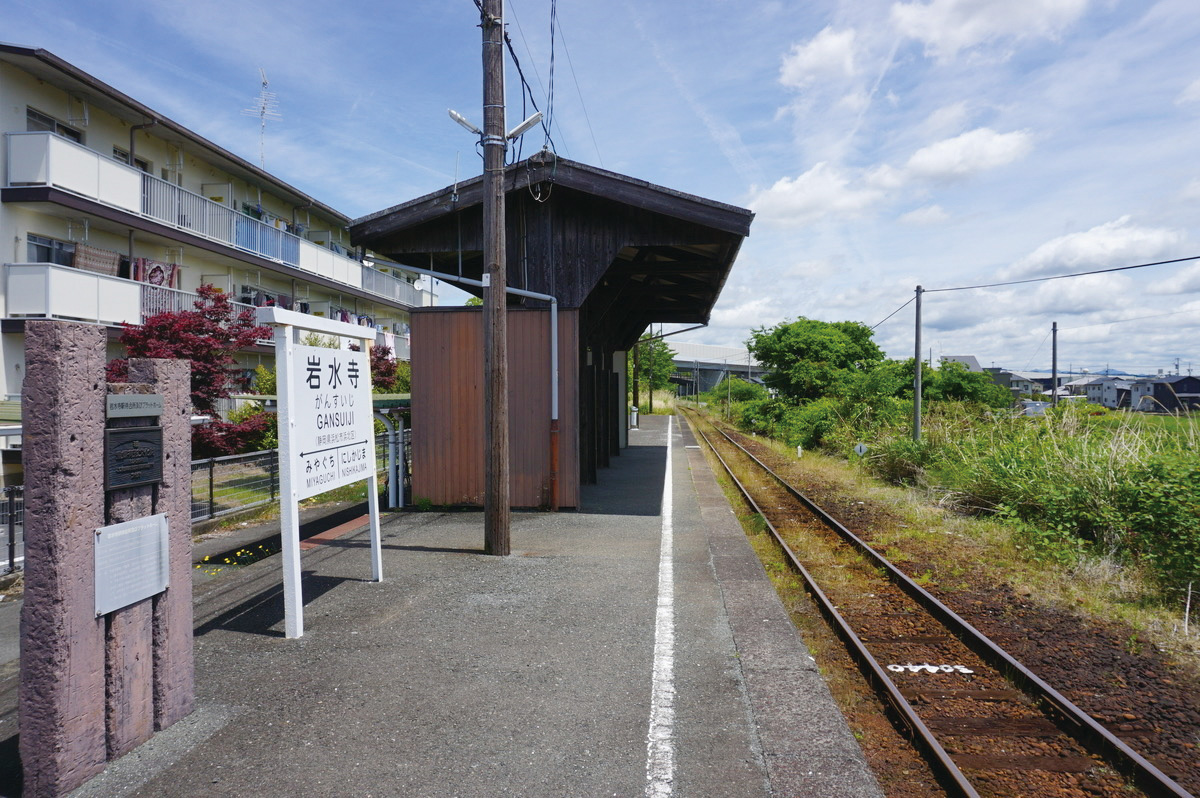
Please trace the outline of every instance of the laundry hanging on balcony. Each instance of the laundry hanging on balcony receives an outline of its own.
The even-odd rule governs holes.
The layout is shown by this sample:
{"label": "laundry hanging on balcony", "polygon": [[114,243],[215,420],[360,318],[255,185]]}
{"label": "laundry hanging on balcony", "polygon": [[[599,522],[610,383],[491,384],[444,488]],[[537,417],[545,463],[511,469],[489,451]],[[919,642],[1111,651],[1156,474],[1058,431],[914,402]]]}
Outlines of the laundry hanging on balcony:
{"label": "laundry hanging on balcony", "polygon": [[168,288],[177,288],[181,277],[181,268],[175,263],[164,263],[145,258],[136,258],[133,263],[131,276],[134,280]]}
{"label": "laundry hanging on balcony", "polygon": [[119,253],[90,246],[85,244],[77,243],[75,247],[74,257],[72,265],[78,268],[112,276],[118,276],[121,257]]}

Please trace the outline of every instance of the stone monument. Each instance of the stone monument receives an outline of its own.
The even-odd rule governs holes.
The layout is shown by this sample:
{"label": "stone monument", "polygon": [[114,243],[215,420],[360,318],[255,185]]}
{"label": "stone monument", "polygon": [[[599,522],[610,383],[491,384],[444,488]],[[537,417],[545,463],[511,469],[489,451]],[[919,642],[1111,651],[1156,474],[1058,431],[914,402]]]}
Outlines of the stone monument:
{"label": "stone monument", "polygon": [[25,796],[56,796],[71,791],[102,770],[108,760],[121,756],[191,712],[194,704],[191,572],[190,374],[186,361],[131,359],[127,384],[105,382],[107,330],[93,325],[39,320],[26,322],[26,373],[22,403],[22,442],[25,477],[25,594],[21,620],[19,731]]}

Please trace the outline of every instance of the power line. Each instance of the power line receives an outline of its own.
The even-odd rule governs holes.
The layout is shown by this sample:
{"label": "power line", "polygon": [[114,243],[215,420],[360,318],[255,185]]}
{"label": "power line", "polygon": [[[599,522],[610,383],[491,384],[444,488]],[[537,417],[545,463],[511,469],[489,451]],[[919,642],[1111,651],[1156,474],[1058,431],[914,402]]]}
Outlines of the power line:
{"label": "power line", "polygon": [[870,328],[873,331],[910,304],[915,300],[915,297],[911,298],[879,322]]}
{"label": "power line", "polygon": [[988,284],[984,284],[934,289],[923,289],[924,293],[943,292],[1007,286],[1092,275],[1137,269],[1155,266],[1174,264],[1189,261],[1200,260],[1200,255],[1168,260],[1076,273],[1033,278]]}
{"label": "power line", "polygon": [[598,147],[588,112],[586,106],[577,78],[573,63],[561,24],[559,26],[559,37],[561,38],[564,51],[567,55],[568,63],[577,93],[589,132],[600,166],[604,166],[603,160]]}
{"label": "power line", "polygon": [[1022,371],[1028,371],[1032,363],[1051,334],[1050,332],[1047,332],[1031,356],[1025,367]]}
{"label": "power line", "polygon": [[1107,326],[1115,324],[1160,318],[1175,315],[1200,313],[1200,308],[1142,316],[1105,322],[1098,322],[1091,324],[1065,328],[1060,328],[1059,332],[1083,329],[1100,326]]}

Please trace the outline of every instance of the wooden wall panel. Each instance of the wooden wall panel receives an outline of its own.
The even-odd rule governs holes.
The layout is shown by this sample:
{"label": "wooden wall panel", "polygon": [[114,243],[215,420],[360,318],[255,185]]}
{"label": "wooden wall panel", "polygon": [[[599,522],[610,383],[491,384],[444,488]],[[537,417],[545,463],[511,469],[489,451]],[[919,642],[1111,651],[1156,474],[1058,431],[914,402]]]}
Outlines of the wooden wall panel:
{"label": "wooden wall panel", "polygon": [[[412,355],[413,499],[428,499],[436,505],[482,505],[484,496],[482,314],[478,309],[450,308],[412,312]],[[510,455],[511,500],[514,507],[549,507],[550,417],[549,310],[513,310],[508,314]],[[578,380],[578,315],[574,310],[560,312],[559,350],[560,412],[559,507],[579,507]]]}

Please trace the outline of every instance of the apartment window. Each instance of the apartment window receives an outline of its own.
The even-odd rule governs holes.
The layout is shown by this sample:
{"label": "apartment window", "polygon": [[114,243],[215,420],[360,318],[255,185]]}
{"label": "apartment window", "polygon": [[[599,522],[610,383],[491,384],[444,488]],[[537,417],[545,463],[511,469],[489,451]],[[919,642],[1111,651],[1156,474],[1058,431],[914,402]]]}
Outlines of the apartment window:
{"label": "apartment window", "polygon": [[31,132],[44,131],[55,133],[78,143],[82,143],[83,139],[82,132],[42,112],[27,107],[27,131]]}
{"label": "apartment window", "polygon": [[75,244],[29,233],[27,237],[27,253],[28,261],[34,263],[52,263],[67,266],[72,266],[75,248]]}
{"label": "apartment window", "polygon": [[[126,150],[117,146],[113,146],[113,159],[126,164],[130,164],[129,152]],[[150,166],[148,161],[141,158],[135,157],[133,163],[136,168],[146,173],[150,173]]]}

